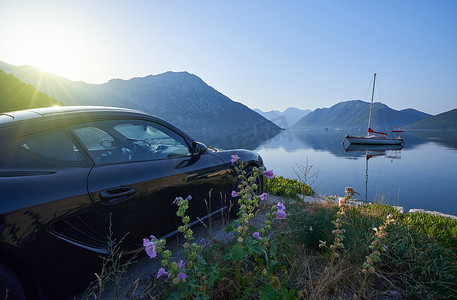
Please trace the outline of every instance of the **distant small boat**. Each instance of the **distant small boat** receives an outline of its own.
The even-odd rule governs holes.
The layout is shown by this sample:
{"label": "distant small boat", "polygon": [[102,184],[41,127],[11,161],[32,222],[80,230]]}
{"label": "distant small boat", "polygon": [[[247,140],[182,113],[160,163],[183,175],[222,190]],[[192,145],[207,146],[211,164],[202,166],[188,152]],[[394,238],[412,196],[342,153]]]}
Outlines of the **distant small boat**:
{"label": "distant small boat", "polygon": [[371,123],[373,103],[376,77],[376,73],[374,73],[373,85],[369,116],[368,123],[368,130],[366,136],[354,136],[346,135],[344,138],[352,144],[371,145],[402,145],[405,143],[399,134],[404,131],[398,130],[393,130],[389,132],[393,135],[389,137],[387,133],[375,131],[371,129]]}

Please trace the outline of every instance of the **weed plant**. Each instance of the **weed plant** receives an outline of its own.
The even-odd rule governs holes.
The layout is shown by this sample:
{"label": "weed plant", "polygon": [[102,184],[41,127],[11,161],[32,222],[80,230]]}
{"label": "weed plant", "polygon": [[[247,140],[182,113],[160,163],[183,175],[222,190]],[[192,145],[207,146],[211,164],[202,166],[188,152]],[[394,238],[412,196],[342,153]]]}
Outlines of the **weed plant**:
{"label": "weed plant", "polygon": [[138,252],[124,256],[121,250],[121,246],[125,236],[118,241],[114,239],[112,228],[111,215],[110,216],[108,240],[109,246],[107,249],[109,255],[101,256],[102,262],[102,268],[100,272],[95,274],[96,279],[89,286],[82,295],[82,299],[102,299],[102,296],[105,290],[106,285],[110,282],[113,282],[114,290],[113,296],[115,300],[120,299],[120,283],[123,275],[127,272],[127,268],[134,262],[138,254]]}

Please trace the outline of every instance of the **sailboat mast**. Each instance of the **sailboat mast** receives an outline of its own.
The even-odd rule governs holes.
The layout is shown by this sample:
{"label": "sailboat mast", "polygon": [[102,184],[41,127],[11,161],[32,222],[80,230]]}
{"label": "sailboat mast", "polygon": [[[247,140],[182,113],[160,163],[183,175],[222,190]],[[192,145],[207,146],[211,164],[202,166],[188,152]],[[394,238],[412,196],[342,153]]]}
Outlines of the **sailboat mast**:
{"label": "sailboat mast", "polygon": [[372,90],[372,94],[370,108],[368,124],[367,136],[369,135],[369,131],[371,124],[372,111],[373,103],[375,88],[376,73],[374,73],[373,86]]}

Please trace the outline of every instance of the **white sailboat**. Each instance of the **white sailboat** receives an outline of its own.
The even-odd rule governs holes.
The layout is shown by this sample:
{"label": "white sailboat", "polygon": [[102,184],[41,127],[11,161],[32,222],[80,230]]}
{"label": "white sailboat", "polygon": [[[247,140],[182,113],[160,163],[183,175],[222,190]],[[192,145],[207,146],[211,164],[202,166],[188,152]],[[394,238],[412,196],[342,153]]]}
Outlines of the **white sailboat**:
{"label": "white sailboat", "polygon": [[402,132],[401,130],[394,130],[390,131],[392,135],[397,134],[397,136],[388,137],[388,134],[383,132],[378,132],[371,129],[371,124],[372,112],[374,96],[376,77],[376,73],[374,73],[374,76],[372,94],[370,108],[368,123],[368,130],[366,136],[354,136],[346,135],[345,138],[347,140],[352,144],[371,145],[403,145],[404,141],[398,134]]}

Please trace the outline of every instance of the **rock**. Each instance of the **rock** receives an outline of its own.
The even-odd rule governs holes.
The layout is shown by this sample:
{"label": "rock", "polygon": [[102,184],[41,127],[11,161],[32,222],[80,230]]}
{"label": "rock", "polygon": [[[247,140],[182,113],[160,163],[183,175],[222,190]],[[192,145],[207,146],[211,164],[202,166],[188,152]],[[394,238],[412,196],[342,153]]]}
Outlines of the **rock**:
{"label": "rock", "polygon": [[398,206],[391,206],[396,209],[398,213],[403,214],[405,212],[404,207]]}
{"label": "rock", "polygon": [[424,213],[432,215],[444,217],[449,218],[456,220],[457,220],[457,216],[446,214],[441,213],[436,211],[429,211],[422,209],[411,209],[407,212],[412,213]]}

